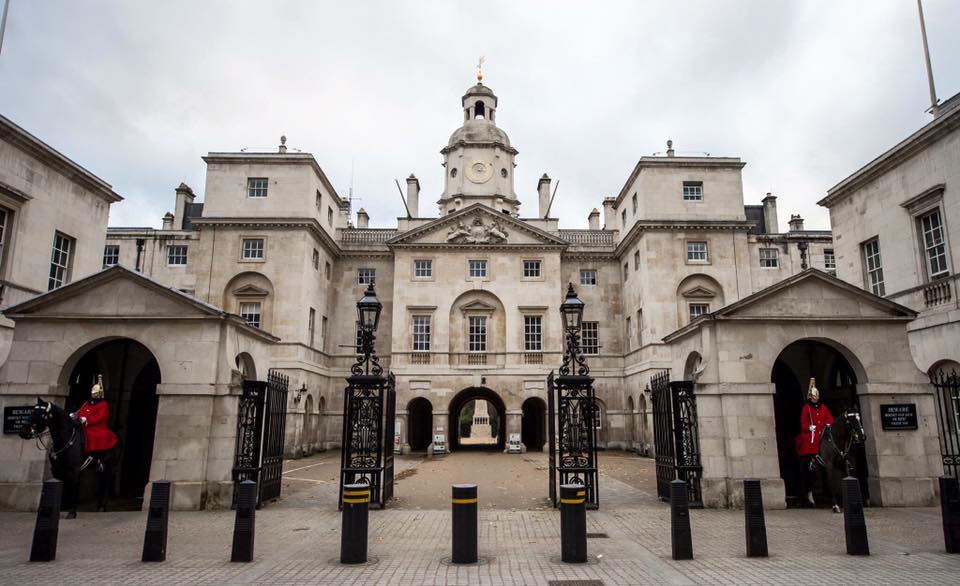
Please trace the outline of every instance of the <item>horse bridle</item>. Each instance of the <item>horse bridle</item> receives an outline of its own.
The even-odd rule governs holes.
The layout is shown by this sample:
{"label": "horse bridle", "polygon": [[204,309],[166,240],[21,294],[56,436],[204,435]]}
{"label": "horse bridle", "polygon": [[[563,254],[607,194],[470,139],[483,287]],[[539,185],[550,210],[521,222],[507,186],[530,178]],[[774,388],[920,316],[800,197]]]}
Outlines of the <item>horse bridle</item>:
{"label": "horse bridle", "polygon": [[50,403],[48,403],[46,408],[36,406],[45,412],[43,416],[47,424],[45,432],[37,432],[32,422],[30,425],[30,431],[32,436],[35,440],[37,449],[48,452],[48,457],[53,461],[57,460],[57,457],[73,446],[76,440],[77,434],[77,427],[73,426],[71,436],[67,443],[59,450],[54,450],[52,442],[49,446],[42,439],[44,435],[52,435],[49,424]]}
{"label": "horse bridle", "polygon": [[[840,450],[833,438],[832,423],[825,426],[824,434],[830,444],[841,458],[841,460],[845,462],[850,449],[855,443],[861,443],[865,442],[865,438],[862,432],[862,424],[855,429],[850,435],[847,440],[843,450]],[[847,420],[853,418],[859,422],[860,417],[858,412],[843,411],[842,419]]]}

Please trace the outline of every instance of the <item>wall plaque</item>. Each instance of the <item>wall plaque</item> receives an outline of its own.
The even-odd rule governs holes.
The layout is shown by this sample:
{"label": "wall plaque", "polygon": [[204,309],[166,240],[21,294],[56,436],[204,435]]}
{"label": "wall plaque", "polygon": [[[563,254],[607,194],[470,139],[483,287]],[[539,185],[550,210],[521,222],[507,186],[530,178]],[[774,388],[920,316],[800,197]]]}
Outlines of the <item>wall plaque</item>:
{"label": "wall plaque", "polygon": [[3,434],[16,434],[29,425],[33,408],[32,406],[4,406],[3,430]]}
{"label": "wall plaque", "polygon": [[916,404],[882,404],[880,407],[882,429],[886,431],[917,430],[918,424],[916,408]]}

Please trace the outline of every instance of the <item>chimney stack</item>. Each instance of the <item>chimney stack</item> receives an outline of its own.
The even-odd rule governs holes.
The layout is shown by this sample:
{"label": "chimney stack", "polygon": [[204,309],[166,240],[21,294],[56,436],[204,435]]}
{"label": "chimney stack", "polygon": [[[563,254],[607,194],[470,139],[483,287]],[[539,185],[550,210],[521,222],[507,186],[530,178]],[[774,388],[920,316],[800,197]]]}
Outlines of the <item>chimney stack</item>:
{"label": "chimney stack", "polygon": [[407,193],[406,197],[407,201],[407,206],[411,217],[415,218],[419,217],[419,201],[420,185],[418,180],[412,172],[406,181],[407,185]]}
{"label": "chimney stack", "polygon": [[195,196],[193,190],[186,183],[182,183],[175,189],[176,197],[176,206],[175,208],[172,229],[179,230],[183,229],[183,224],[186,212],[185,211],[186,205],[194,202]]}
{"label": "chimney stack", "polygon": [[612,197],[607,197],[602,201],[604,224],[604,229],[611,230],[615,230],[616,220],[614,206],[616,199]]}
{"label": "chimney stack", "polygon": [[779,230],[777,214],[777,207],[776,203],[777,197],[768,192],[762,200],[764,219],[764,228],[766,233],[771,234],[775,234],[779,233]]}
{"label": "chimney stack", "polygon": [[590,230],[600,230],[599,218],[600,220],[600,215],[599,211],[594,207],[588,216],[588,224]]}
{"label": "chimney stack", "polygon": [[174,215],[168,211],[163,217],[163,221],[162,230],[172,230],[174,223]]}
{"label": "chimney stack", "polygon": [[366,211],[362,207],[357,212],[357,228],[364,229],[368,228],[369,224],[369,216]]}
{"label": "chimney stack", "polygon": [[668,139],[667,143],[667,147],[666,156],[669,157],[673,157],[675,156],[675,152],[673,148],[673,141],[669,139]]}
{"label": "chimney stack", "polygon": [[789,226],[790,232],[798,232],[804,230],[804,221],[802,217],[798,214],[793,214],[790,219]]}
{"label": "chimney stack", "polygon": [[550,188],[551,180],[545,172],[538,181],[539,217],[542,218],[546,218],[550,205]]}

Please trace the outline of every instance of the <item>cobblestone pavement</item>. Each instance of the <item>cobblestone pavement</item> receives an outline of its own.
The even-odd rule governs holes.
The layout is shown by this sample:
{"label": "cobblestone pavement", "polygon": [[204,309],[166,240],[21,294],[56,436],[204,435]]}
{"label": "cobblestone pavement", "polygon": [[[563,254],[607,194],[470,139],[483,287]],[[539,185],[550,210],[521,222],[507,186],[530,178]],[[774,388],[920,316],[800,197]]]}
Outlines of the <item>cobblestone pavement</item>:
{"label": "cobblestone pavement", "polygon": [[[450,553],[450,512],[442,504],[418,509],[401,506],[370,512],[369,563],[360,567],[338,565],[340,519],[335,507],[337,458],[328,455],[286,463],[284,498],[257,512],[256,560],[248,565],[228,563],[233,519],[231,512],[172,512],[167,562],[150,564],[139,562],[146,515],[130,512],[83,514],[76,521],[61,521],[57,562],[27,563],[34,518],[32,514],[0,513],[0,584],[83,582],[138,584],[268,583],[273,584],[545,584],[555,580],[599,580],[606,584],[822,584],[826,583],[915,584],[954,584],[960,571],[960,556],[944,554],[940,512],[934,508],[866,510],[871,557],[845,556],[842,516],[823,510],[766,511],[771,557],[762,560],[744,558],[743,511],[691,510],[695,560],[675,562],[670,557],[669,508],[649,495],[649,480],[614,467],[630,468],[630,458],[611,454],[600,462],[611,471],[601,476],[601,510],[588,512],[588,532],[608,535],[589,539],[590,564],[570,565],[559,562],[559,513],[530,507],[526,510],[483,509],[480,513],[479,546],[486,563],[466,567],[443,562]],[[398,475],[425,465],[421,458],[398,459]],[[536,476],[546,457],[528,454],[520,458]],[[458,462],[456,454],[441,462],[450,468],[470,464],[468,458]],[[516,460],[503,460],[503,466],[518,471]],[[637,467],[650,466],[648,461],[636,459]],[[428,477],[424,467],[416,476]],[[507,480],[516,488],[516,477]]]}

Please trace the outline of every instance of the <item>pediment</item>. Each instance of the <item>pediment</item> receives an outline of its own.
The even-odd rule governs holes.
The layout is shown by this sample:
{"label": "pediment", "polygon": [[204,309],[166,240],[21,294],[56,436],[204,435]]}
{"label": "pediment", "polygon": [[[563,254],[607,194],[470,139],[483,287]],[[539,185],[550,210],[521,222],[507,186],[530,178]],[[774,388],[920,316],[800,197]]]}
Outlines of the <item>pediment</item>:
{"label": "pediment", "polygon": [[462,312],[492,312],[496,310],[495,306],[480,300],[474,300],[460,307]]}
{"label": "pediment", "polygon": [[232,291],[232,295],[240,297],[266,297],[270,293],[266,290],[251,284],[247,284]]}
{"label": "pediment", "polygon": [[567,242],[549,233],[510,216],[498,213],[494,210],[482,204],[475,204],[401,234],[387,241],[387,246],[398,247],[455,247],[459,246],[480,247],[515,246],[553,246],[564,247],[569,246]]}
{"label": "pediment", "polygon": [[715,292],[705,287],[697,286],[682,293],[682,296],[688,298],[713,298],[717,295]]}

